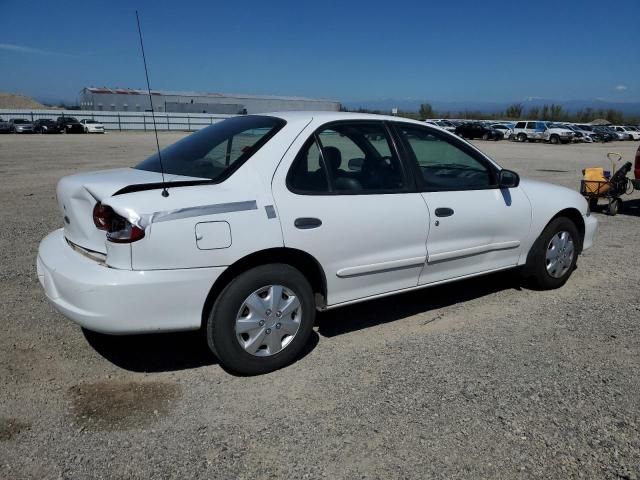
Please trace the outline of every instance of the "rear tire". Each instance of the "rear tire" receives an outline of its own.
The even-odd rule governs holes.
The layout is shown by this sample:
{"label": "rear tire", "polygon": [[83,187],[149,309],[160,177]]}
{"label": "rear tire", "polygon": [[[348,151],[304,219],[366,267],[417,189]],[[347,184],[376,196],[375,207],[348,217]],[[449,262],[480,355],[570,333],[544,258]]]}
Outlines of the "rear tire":
{"label": "rear tire", "polygon": [[607,212],[610,216],[614,216],[618,214],[622,207],[622,200],[619,198],[613,198],[609,203],[608,209]]}
{"label": "rear tire", "polygon": [[545,228],[534,244],[530,252],[525,273],[533,287],[543,290],[555,289],[564,285],[574,270],[582,242],[576,225],[569,219],[565,217],[558,217],[550,222]]}
{"label": "rear tire", "polygon": [[484,133],[482,137],[483,141],[484,139],[485,141],[490,139],[490,137],[489,133]]}
{"label": "rear tire", "polygon": [[[315,320],[315,306],[312,288],[302,273],[296,269],[286,264],[270,264],[256,267],[241,274],[229,283],[220,294],[209,314],[206,326],[206,336],[209,347],[225,368],[242,375],[256,375],[270,372],[288,365],[299,355],[310,337]],[[292,299],[299,303],[295,311],[289,312],[282,307],[282,314],[277,310],[279,305],[285,305]],[[275,291],[280,293],[278,298],[273,297]],[[257,298],[259,305],[253,309]],[[263,306],[265,311],[258,313]],[[290,326],[298,324],[297,329]]]}

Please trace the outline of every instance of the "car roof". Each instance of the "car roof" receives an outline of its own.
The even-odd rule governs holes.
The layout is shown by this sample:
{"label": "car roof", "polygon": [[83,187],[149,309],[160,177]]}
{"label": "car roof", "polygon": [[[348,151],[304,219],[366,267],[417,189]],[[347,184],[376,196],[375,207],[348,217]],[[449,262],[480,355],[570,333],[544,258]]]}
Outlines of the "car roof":
{"label": "car roof", "polygon": [[286,121],[305,120],[319,120],[325,122],[344,120],[366,120],[389,121],[400,121],[414,124],[424,126],[425,122],[402,117],[375,114],[351,112],[315,111],[286,111],[282,112],[271,112],[257,115],[271,116],[280,118]]}

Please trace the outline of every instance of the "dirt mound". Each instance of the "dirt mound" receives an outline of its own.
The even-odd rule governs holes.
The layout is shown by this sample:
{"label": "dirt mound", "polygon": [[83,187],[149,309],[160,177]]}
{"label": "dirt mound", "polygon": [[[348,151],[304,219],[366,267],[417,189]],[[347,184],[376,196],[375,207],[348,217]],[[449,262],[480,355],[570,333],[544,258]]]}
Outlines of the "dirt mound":
{"label": "dirt mound", "polygon": [[10,108],[23,109],[27,108],[40,109],[45,109],[45,106],[29,97],[17,94],[0,92],[0,108]]}

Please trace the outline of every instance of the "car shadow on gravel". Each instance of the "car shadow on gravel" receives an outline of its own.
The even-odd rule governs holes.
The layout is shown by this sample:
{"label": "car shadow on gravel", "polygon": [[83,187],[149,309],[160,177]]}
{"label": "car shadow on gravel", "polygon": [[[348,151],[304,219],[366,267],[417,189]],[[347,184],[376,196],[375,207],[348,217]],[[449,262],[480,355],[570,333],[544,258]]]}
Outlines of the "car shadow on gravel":
{"label": "car shadow on gravel", "polygon": [[620,210],[619,215],[623,215],[640,217],[640,199],[626,200],[623,199],[623,203],[621,211]]}
{"label": "car shadow on gravel", "polygon": [[102,334],[83,329],[84,336],[93,349],[110,362],[123,369],[135,372],[155,372],[176,371],[201,367],[216,364],[216,359],[210,351],[203,336],[199,331],[155,334],[116,336]]}
{"label": "car shadow on gravel", "polygon": [[[107,335],[83,329],[83,333],[90,346],[104,358],[118,367],[128,371],[146,373],[154,373],[192,369],[219,364],[208,347],[202,332],[198,331],[119,336]],[[318,333],[312,332],[311,336],[301,353],[296,358],[296,362],[303,358],[312,351],[319,342]],[[219,366],[233,376],[238,374],[227,370],[223,365]]]}
{"label": "car shadow on gravel", "polygon": [[317,317],[316,322],[320,336],[331,337],[376,326],[385,323],[396,321],[418,314],[478,298],[504,290],[513,289],[519,290],[523,288],[523,282],[515,271],[507,271],[482,276],[471,279],[423,289],[360,303],[320,313]]}
{"label": "car shadow on gravel", "polygon": [[[640,199],[626,200],[623,196],[621,201],[623,201],[621,210],[616,214],[619,215],[640,217]],[[602,201],[594,208],[592,212],[607,215],[608,204]]]}

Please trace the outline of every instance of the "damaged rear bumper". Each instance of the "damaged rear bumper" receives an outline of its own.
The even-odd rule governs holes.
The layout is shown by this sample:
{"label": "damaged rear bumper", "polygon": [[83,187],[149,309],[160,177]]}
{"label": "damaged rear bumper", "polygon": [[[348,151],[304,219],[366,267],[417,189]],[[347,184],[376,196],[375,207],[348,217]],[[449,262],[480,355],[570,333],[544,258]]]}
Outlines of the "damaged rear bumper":
{"label": "damaged rear bumper", "polygon": [[82,255],[71,248],[65,240],[63,230],[59,229],[48,235],[40,244],[37,261],[37,274],[48,299],[57,311],[87,329],[108,334],[128,334],[198,329],[201,325],[203,307],[211,286],[226,267],[139,271],[114,269]]}

